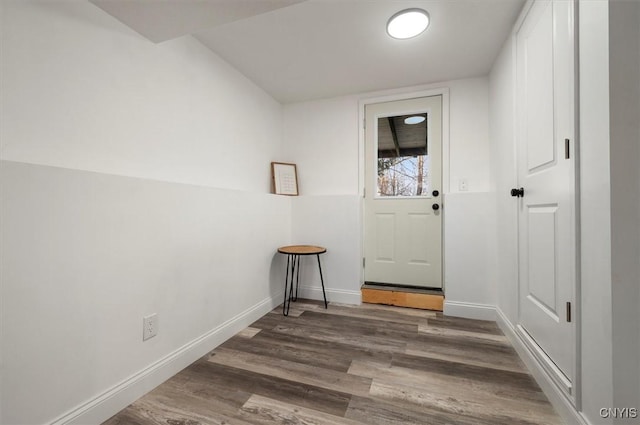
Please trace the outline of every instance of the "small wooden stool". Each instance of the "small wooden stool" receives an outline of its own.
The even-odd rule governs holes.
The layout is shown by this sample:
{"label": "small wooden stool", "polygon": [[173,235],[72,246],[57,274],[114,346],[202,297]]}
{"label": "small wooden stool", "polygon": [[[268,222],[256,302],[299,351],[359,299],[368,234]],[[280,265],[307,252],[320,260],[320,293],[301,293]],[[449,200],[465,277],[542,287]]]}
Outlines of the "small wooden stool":
{"label": "small wooden stool", "polygon": [[[300,256],[312,255],[316,255],[318,263],[324,300],[325,308],[327,308],[327,303],[320,260],[320,255],[328,251],[324,247],[309,245],[293,245],[278,248],[278,252],[287,255],[287,269],[285,281],[285,285],[283,311],[283,316],[288,316],[291,301],[297,301],[299,283],[300,261]],[[294,292],[294,276],[296,272],[297,267],[297,274]],[[289,283],[289,269],[291,269],[291,277]],[[289,294],[287,297],[287,288],[289,288]]]}

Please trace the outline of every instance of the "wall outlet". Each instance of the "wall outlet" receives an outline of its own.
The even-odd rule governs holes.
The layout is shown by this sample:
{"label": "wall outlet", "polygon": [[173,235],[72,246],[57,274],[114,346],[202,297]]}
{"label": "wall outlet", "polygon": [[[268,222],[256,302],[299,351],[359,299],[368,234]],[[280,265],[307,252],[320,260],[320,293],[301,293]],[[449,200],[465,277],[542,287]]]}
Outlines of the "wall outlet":
{"label": "wall outlet", "polygon": [[158,318],[156,313],[143,317],[143,341],[147,340],[157,335],[158,329]]}
{"label": "wall outlet", "polygon": [[468,179],[466,178],[460,178],[459,181],[459,191],[468,191]]}

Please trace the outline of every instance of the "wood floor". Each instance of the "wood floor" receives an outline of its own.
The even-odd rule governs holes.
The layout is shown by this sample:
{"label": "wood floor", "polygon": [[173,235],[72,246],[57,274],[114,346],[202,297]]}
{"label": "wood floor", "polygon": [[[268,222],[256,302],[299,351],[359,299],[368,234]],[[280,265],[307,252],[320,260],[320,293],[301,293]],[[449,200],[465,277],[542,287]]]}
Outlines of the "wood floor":
{"label": "wood floor", "polygon": [[163,424],[167,425],[238,424],[326,425],[345,424],[495,425],[554,424],[562,423],[545,397],[495,323],[445,317],[441,313],[377,305],[350,306],[331,304],[326,311],[319,302],[300,300],[292,304],[289,317],[283,317],[279,308],[266,315],[216,349],[110,419],[104,424]]}

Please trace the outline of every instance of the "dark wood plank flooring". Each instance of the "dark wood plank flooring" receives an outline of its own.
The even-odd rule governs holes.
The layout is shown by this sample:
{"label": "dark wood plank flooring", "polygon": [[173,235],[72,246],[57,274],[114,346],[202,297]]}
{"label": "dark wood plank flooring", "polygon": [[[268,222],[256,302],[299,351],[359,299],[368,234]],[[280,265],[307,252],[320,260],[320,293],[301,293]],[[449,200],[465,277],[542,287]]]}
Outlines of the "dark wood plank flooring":
{"label": "dark wood plank flooring", "polygon": [[108,420],[105,425],[133,424],[198,425],[210,424],[355,425],[417,424],[422,425],[531,425],[535,424],[554,425],[562,422],[495,323],[447,317],[434,312],[376,305],[351,306],[331,304],[326,311],[320,301],[300,300],[291,306],[290,317],[283,317],[280,308],[274,310],[214,350]]}

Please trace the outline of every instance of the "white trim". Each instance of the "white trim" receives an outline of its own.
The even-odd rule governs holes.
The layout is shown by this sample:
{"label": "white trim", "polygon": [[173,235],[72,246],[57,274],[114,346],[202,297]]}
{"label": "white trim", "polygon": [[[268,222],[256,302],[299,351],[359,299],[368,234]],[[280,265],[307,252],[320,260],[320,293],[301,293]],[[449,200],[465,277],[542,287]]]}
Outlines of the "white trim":
{"label": "white trim", "polygon": [[580,78],[579,71],[580,67],[579,48],[579,0],[573,0],[573,9],[572,13],[573,21],[574,63],[574,98],[574,140],[573,148],[574,162],[574,220],[574,229],[575,271],[573,307],[575,325],[574,330],[574,374],[573,378],[575,406],[577,410],[582,409],[582,334],[582,310],[581,306],[582,292],[582,278],[581,227],[581,204],[580,141]]}
{"label": "white trim", "polygon": [[102,423],[121,410],[221,344],[228,339],[279,305],[283,296],[283,292],[275,296],[263,300],[206,333],[198,337],[107,390],[64,414],[49,424],[53,425]]}
{"label": "white trim", "polygon": [[522,339],[519,334],[503,313],[499,307],[495,309],[497,319],[496,322],[510,342],[536,381],[555,409],[567,424],[588,425],[593,425],[581,412],[577,411],[571,400],[563,390],[556,383],[546,370],[544,366]]}
{"label": "white trim", "polygon": [[490,305],[453,301],[449,301],[445,299],[443,315],[458,317],[480,320],[487,320],[496,321],[496,307]]}
{"label": "white trim", "polygon": [[541,364],[554,381],[571,399],[573,390],[572,383],[542,349],[522,325],[518,324],[516,327],[516,331],[518,335],[531,352],[536,358],[539,364]]}
{"label": "white trim", "polygon": [[[325,288],[326,297],[328,302],[333,302],[346,304],[361,305],[361,292],[357,291],[338,289]],[[316,300],[323,300],[322,288],[318,286],[308,286],[300,285],[299,290],[299,297]]]}

